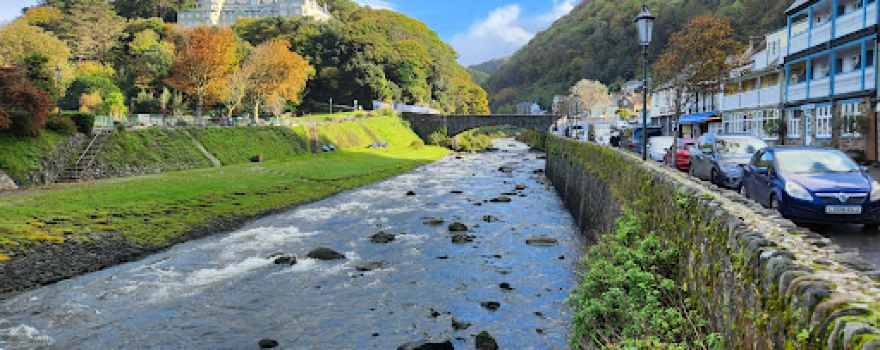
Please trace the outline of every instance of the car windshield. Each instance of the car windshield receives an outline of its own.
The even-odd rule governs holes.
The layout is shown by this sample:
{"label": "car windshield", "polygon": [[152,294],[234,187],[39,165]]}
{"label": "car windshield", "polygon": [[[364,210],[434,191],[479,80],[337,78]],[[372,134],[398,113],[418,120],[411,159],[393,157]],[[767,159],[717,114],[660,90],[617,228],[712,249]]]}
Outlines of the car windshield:
{"label": "car windshield", "polygon": [[790,150],[788,151],[777,151],[776,154],[778,166],[780,172],[796,173],[817,173],[840,172],[852,172],[861,170],[857,164],[840,151],[832,150]]}
{"label": "car windshield", "polygon": [[736,137],[734,138],[718,138],[717,143],[718,153],[723,156],[736,155],[750,155],[767,146],[765,142],[759,139],[750,137]]}
{"label": "car windshield", "polygon": [[673,143],[674,139],[670,137],[654,137],[649,140],[650,147],[657,149],[665,149],[671,147]]}

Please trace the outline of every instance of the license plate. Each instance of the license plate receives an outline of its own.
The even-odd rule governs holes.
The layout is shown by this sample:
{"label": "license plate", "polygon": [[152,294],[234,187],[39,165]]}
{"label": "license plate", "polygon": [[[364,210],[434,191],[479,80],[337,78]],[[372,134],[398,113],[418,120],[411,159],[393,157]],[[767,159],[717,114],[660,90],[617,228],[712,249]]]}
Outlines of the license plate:
{"label": "license plate", "polygon": [[862,213],[862,206],[826,206],[825,210],[827,214],[844,215],[857,215]]}

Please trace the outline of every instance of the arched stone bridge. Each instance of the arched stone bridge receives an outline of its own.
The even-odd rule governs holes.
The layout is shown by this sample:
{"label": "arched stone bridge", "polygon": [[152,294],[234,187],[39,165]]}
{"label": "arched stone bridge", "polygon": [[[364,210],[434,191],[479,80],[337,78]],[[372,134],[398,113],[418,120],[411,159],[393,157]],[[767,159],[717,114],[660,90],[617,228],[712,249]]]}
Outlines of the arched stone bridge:
{"label": "arched stone bridge", "polygon": [[448,137],[451,137],[468,130],[480,127],[491,126],[500,126],[507,125],[522,128],[532,129],[544,132],[549,131],[550,127],[562,116],[554,115],[437,115],[404,113],[403,118],[408,121],[415,132],[424,140],[428,140],[428,138],[433,132],[445,129]]}

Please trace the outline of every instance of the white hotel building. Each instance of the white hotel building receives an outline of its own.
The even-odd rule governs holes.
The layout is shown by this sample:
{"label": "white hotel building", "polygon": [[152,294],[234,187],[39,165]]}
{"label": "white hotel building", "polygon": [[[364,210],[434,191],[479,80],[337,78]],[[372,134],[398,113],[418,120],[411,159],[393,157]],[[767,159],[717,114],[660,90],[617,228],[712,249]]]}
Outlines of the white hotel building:
{"label": "white hotel building", "polygon": [[314,0],[198,0],[196,8],[188,11],[184,11],[178,14],[178,24],[189,27],[202,25],[213,26],[231,26],[238,20],[242,18],[283,17],[310,17],[321,21],[328,20],[332,17],[327,9],[321,6]]}

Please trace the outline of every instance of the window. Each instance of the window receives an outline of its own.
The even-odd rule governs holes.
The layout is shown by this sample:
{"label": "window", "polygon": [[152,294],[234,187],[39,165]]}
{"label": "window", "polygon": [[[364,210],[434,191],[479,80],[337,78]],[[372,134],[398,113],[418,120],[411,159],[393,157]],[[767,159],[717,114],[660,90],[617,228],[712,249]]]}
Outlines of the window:
{"label": "window", "polygon": [[862,120],[862,116],[860,112],[859,102],[852,102],[850,103],[844,103],[840,105],[841,113],[841,117],[843,122],[841,128],[841,135],[848,137],[860,137],[860,133]]}
{"label": "window", "polygon": [[778,138],[779,122],[779,110],[765,110],[764,113],[764,117],[761,122],[762,132],[763,137],[768,138]]}
{"label": "window", "polygon": [[816,107],[816,124],[815,129],[817,138],[830,138],[832,135],[832,120],[831,105]]}
{"label": "window", "polygon": [[760,154],[760,158],[758,158],[758,160],[755,164],[756,167],[769,169],[773,167],[773,153],[771,152],[764,152]]}
{"label": "window", "polygon": [[869,49],[867,50],[866,51],[866,61],[865,63],[866,67],[873,67],[874,65],[874,51],[873,49]]}
{"label": "window", "polygon": [[787,131],[786,136],[789,138],[800,138],[802,129],[802,111],[796,110],[790,110],[786,111],[787,127]]}

